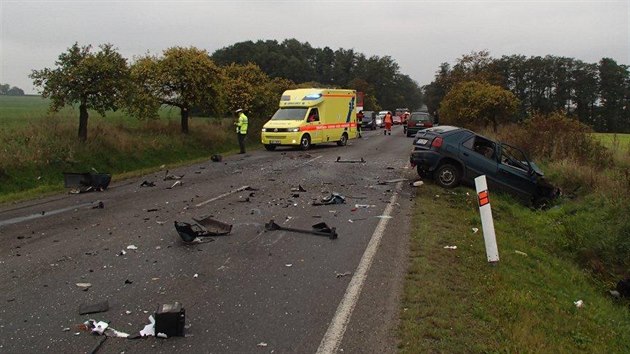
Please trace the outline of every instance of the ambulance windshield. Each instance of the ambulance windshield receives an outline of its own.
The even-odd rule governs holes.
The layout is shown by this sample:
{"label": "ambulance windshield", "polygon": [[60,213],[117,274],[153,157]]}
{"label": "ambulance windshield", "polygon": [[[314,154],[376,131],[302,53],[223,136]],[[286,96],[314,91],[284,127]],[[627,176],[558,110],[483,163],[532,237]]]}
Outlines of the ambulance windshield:
{"label": "ambulance windshield", "polygon": [[303,120],[307,112],[307,108],[281,108],[276,111],[276,113],[272,116],[271,120]]}

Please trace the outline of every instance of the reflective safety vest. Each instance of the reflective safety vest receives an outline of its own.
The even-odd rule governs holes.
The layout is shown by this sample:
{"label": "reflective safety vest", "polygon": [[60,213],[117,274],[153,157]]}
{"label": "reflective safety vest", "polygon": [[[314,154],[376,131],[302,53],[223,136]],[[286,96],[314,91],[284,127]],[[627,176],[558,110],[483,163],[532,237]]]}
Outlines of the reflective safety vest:
{"label": "reflective safety vest", "polygon": [[236,126],[236,132],[242,134],[247,134],[248,123],[248,119],[246,115],[245,114],[241,112],[239,115],[238,120],[235,124]]}

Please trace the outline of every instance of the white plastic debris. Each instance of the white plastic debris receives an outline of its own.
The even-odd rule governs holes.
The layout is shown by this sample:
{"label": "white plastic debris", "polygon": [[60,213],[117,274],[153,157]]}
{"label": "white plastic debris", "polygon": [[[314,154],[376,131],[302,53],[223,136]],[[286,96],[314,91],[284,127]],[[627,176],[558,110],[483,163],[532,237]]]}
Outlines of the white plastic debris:
{"label": "white plastic debris", "polygon": [[125,313],[126,315],[130,315],[132,312],[133,311],[126,310]]}
{"label": "white plastic debris", "polygon": [[584,304],[583,300],[578,300],[574,302],[574,305],[578,308],[582,308]]}
{"label": "white plastic debris", "polygon": [[146,325],[140,332],[140,336],[146,337],[147,336],[155,336],[155,320],[152,315],[149,317],[150,324]]}
{"label": "white plastic debris", "polygon": [[137,246],[133,245],[128,245],[126,248],[129,250],[137,250],[138,248]]}
{"label": "white plastic debris", "polygon": [[85,289],[90,287],[93,285],[90,283],[76,283],[76,285],[77,287]]}
{"label": "white plastic debris", "polygon": [[457,249],[457,246],[452,246],[446,245],[448,246],[444,246],[444,249]]}
{"label": "white plastic debris", "polygon": [[266,347],[269,345],[265,342],[261,342],[256,345],[259,347]]}
{"label": "white plastic debris", "polygon": [[289,263],[285,264],[286,267],[292,267],[293,264]]}
{"label": "white plastic debris", "polygon": [[119,256],[123,256],[126,255],[127,252],[125,250],[121,250],[117,255]]}
{"label": "white plastic debris", "polygon": [[479,229],[474,227],[472,229],[473,233],[477,233]]}
{"label": "white plastic debris", "polygon": [[96,333],[100,335],[102,335],[109,325],[107,322],[101,321],[96,322],[95,320],[89,320],[85,322],[86,326],[90,329],[92,333]]}
{"label": "white plastic debris", "polygon": [[425,183],[421,180],[413,182],[413,186],[416,187],[422,186]]}
{"label": "white plastic debris", "polygon": [[515,249],[515,253],[523,256],[528,256],[528,254],[524,252],[516,250]]}
{"label": "white plastic debris", "polygon": [[198,278],[199,274],[198,276],[198,273],[195,273],[193,276],[193,278]]}

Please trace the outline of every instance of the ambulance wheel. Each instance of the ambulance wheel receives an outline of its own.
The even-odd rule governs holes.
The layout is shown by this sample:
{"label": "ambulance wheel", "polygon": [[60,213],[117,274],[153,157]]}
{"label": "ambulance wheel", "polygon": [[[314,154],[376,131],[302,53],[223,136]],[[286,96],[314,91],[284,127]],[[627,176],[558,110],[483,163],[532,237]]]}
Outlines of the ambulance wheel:
{"label": "ambulance wheel", "polygon": [[308,134],[304,134],[306,135],[303,135],[300,141],[300,148],[303,150],[307,150],[310,148],[311,144],[311,139],[309,135]]}
{"label": "ambulance wheel", "polygon": [[265,149],[269,151],[274,151],[276,149],[276,145],[270,144],[264,144]]}
{"label": "ambulance wheel", "polygon": [[340,146],[346,146],[347,144],[348,139],[348,135],[345,133],[343,133],[340,140],[338,142],[337,140],[337,145]]}

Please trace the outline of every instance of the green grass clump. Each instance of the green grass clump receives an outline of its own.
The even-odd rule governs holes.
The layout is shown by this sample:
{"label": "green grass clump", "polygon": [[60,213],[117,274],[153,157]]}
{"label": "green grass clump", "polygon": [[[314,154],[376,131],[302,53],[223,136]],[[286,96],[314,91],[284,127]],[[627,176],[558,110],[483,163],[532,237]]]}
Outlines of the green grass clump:
{"label": "green grass clump", "polygon": [[[491,352],[520,353],[630,353],[630,314],[627,301],[618,301],[609,296],[607,290],[613,287],[615,283],[601,281],[586,264],[589,260],[606,258],[614,255],[600,254],[596,257],[580,252],[587,249],[597,249],[596,245],[614,243],[623,237],[628,222],[620,219],[609,236],[600,234],[588,235],[591,223],[603,224],[618,205],[608,200],[595,198],[587,203],[568,201],[550,211],[537,211],[524,207],[508,197],[500,195],[490,196],[501,262],[492,267],[487,261],[475,193],[463,188],[447,192],[430,183],[418,190],[411,245],[411,264],[405,287],[402,310],[400,351],[404,353],[435,352],[453,353],[458,352],[483,353]],[[578,309],[573,303],[582,299],[585,305]],[[444,249],[446,245],[457,246],[456,250]],[[604,206],[604,211],[593,213]]]}

